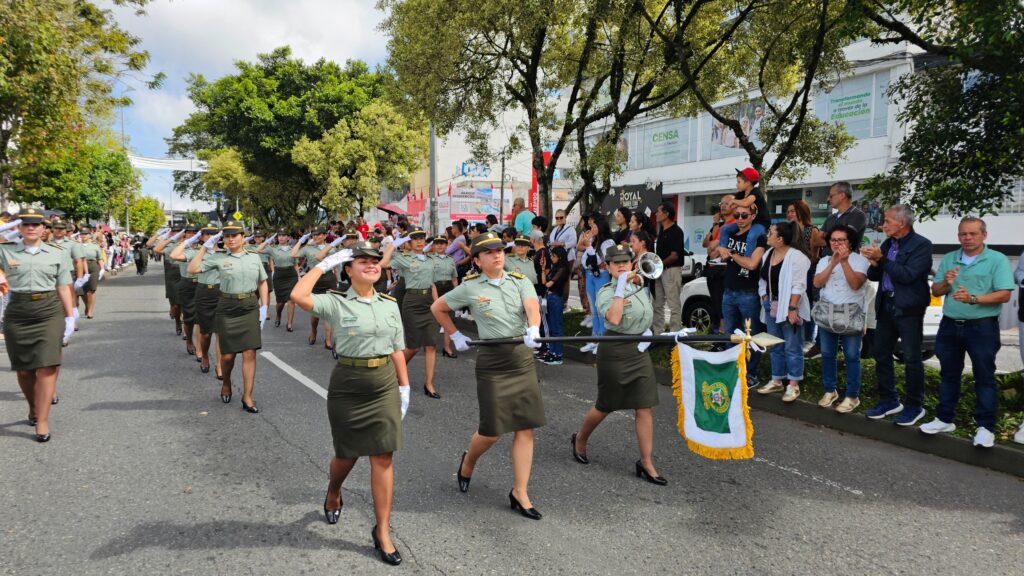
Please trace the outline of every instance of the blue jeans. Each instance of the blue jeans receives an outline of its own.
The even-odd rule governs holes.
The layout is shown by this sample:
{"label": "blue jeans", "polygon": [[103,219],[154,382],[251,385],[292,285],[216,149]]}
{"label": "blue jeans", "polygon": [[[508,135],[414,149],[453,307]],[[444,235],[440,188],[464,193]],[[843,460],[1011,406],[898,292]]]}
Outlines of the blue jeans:
{"label": "blue jeans", "polygon": [[[745,320],[749,319],[751,323],[751,333],[755,334],[763,331],[759,317],[760,305],[760,298],[757,292],[736,291],[726,289],[723,295],[722,313],[726,334],[730,334],[737,328],[745,331]],[[752,351],[747,366],[749,375],[756,375],[758,363],[761,357],[761,352]]]}
{"label": "blue jeans", "polygon": [[604,319],[596,305],[596,295],[599,289],[610,281],[610,276],[607,270],[601,270],[599,275],[595,276],[590,270],[585,271],[586,277],[586,289],[590,303],[593,321],[592,334],[596,336],[604,335],[605,331]]}
{"label": "blue jeans", "polygon": [[994,432],[995,428],[998,394],[995,377],[996,355],[1001,346],[998,318],[993,318],[958,325],[954,319],[943,317],[936,338],[936,355],[940,362],[941,381],[936,415],[943,422],[950,423],[954,421],[956,407],[960,396],[965,353],[970,357],[974,378],[976,398],[975,419],[977,425]]}
{"label": "blue jeans", "polygon": [[850,335],[837,335],[819,327],[818,333],[822,358],[822,381],[826,392],[833,392],[837,391],[838,373],[837,352],[841,343],[846,369],[846,383],[845,396],[849,398],[858,398],[861,386],[861,368],[860,355],[862,344],[862,335],[858,334]]}
{"label": "blue jeans", "polygon": [[[559,295],[549,293],[547,296],[547,313],[546,313],[549,336],[564,336],[564,325],[563,321],[564,305],[564,299]],[[561,358],[563,355],[563,343],[549,343],[548,348],[551,354]]]}
{"label": "blue jeans", "polygon": [[799,381],[803,379],[804,373],[803,340],[803,325],[794,325],[786,321],[779,323],[770,315],[771,301],[767,300],[762,305],[765,312],[766,324],[768,333],[784,340],[785,344],[775,346],[770,349],[770,355],[772,379],[782,381],[786,380]]}
{"label": "blue jeans", "polygon": [[922,408],[924,389],[924,373],[922,357],[923,323],[923,315],[897,315],[892,298],[879,292],[879,304],[877,311],[873,345],[873,350],[876,363],[876,375],[880,402],[900,402],[899,394],[895,386],[894,364],[893,353],[897,337],[900,339],[905,365],[905,406],[913,410]]}
{"label": "blue jeans", "polygon": [[[756,241],[758,237],[766,235],[767,231],[765,227],[761,224],[753,223],[750,227],[747,236],[745,253],[743,255],[748,257],[752,255],[757,243]],[[735,222],[726,225],[721,228],[719,238],[726,242],[729,235],[734,234],[738,231],[738,227]]]}

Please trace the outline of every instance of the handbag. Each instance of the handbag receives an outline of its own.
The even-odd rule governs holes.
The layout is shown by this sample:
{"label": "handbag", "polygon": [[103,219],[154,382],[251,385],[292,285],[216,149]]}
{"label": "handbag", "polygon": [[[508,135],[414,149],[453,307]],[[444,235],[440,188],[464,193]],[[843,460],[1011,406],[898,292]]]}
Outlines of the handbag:
{"label": "handbag", "polygon": [[820,299],[814,305],[812,309],[812,318],[819,327],[832,333],[840,335],[860,335],[864,333],[866,319],[866,315],[861,305],[856,303],[836,304]]}

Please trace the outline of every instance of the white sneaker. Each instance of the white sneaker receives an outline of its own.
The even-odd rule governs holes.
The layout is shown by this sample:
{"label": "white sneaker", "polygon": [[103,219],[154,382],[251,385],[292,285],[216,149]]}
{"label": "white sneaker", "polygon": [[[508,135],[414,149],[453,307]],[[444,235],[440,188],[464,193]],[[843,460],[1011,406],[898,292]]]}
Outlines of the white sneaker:
{"label": "white sneaker", "polygon": [[586,327],[592,327],[593,320],[592,315],[587,314],[581,322],[581,326]]}
{"label": "white sneaker", "polygon": [[973,443],[974,446],[978,446],[986,448],[990,448],[994,446],[994,442],[995,438],[993,433],[984,427],[979,427],[974,438]]}
{"label": "white sneaker", "polygon": [[596,355],[598,351],[598,347],[599,345],[595,343],[592,350],[592,354]]}
{"label": "white sneaker", "polygon": [[1024,444],[1024,423],[1022,423],[1018,430],[1015,434],[1013,438],[1015,442],[1020,444]]}
{"label": "white sneaker", "polygon": [[922,425],[918,428],[921,432],[932,435],[944,432],[953,432],[956,428],[955,424],[951,423],[946,423],[935,417],[932,421]]}
{"label": "white sneaker", "polygon": [[588,343],[586,344],[580,348],[580,352],[586,353],[587,352],[596,352],[597,347],[597,343]]}

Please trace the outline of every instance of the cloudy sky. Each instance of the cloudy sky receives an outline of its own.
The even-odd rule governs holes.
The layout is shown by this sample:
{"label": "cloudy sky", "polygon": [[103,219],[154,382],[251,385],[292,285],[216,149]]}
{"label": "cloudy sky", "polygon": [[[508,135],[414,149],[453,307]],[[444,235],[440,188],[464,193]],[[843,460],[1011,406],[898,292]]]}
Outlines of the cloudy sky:
{"label": "cloudy sky", "polygon": [[[167,149],[164,139],[194,109],[185,92],[185,79],[191,73],[199,73],[212,80],[233,72],[235,60],[253,61],[257,55],[285,45],[291,46],[294,55],[307,61],[325,58],[339,62],[358,58],[374,66],[386,58],[385,38],[376,29],[383,15],[374,9],[375,0],[154,0],[143,16],[137,16],[130,10],[116,10],[119,24],[142,39],[142,47],[151,54],[150,73],[161,71],[168,76],[161,90],[151,91],[140,85],[128,94],[136,104],[124,111],[124,128],[134,152],[143,156],[166,157]],[[167,206],[171,201],[171,172],[146,171],[142,192],[160,199]],[[186,204],[182,199],[173,198],[173,207],[180,208]]]}

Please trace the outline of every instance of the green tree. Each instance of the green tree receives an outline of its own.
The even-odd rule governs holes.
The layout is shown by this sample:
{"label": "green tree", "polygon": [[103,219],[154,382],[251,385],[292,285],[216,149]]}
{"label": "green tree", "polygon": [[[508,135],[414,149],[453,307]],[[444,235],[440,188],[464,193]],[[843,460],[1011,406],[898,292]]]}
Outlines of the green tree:
{"label": "green tree", "polygon": [[398,189],[408,181],[427,153],[427,136],[422,126],[412,125],[389,104],[375,101],[324,133],[321,139],[314,141],[304,136],[294,146],[292,156],[295,163],[306,168],[323,189],[322,205],[331,213],[344,213],[361,212],[378,202],[381,187]]}
{"label": "green tree", "polygon": [[[114,95],[114,83],[134,78],[148,64],[149,54],[138,48],[139,39],[119,27],[111,11],[86,0],[9,0],[0,3],[0,202],[6,201],[11,173],[16,165],[27,166],[42,162],[67,160],[66,150],[83,142],[88,136],[94,124],[103,121],[115,106],[129,104],[129,100]],[[112,0],[116,6],[133,6],[140,12],[150,0]],[[146,83],[156,87],[164,77],[158,74]]]}
{"label": "green tree", "polygon": [[135,194],[130,201],[129,212],[131,231],[142,231],[147,235],[151,235],[159,228],[165,225],[166,219],[162,206],[159,201],[151,197]]}
{"label": "green tree", "polygon": [[899,161],[890,171],[867,182],[872,194],[887,204],[909,202],[923,217],[933,217],[943,209],[956,215],[996,213],[1012,193],[1014,180],[1024,176],[1024,166],[1019,155],[1024,148],[1024,13],[1019,0],[987,0],[983,2],[962,2],[950,0],[861,0],[861,9],[876,26],[876,43],[909,43],[926,51],[932,57],[930,64],[895,81],[890,93],[904,104],[897,119],[911,128],[899,147]]}

